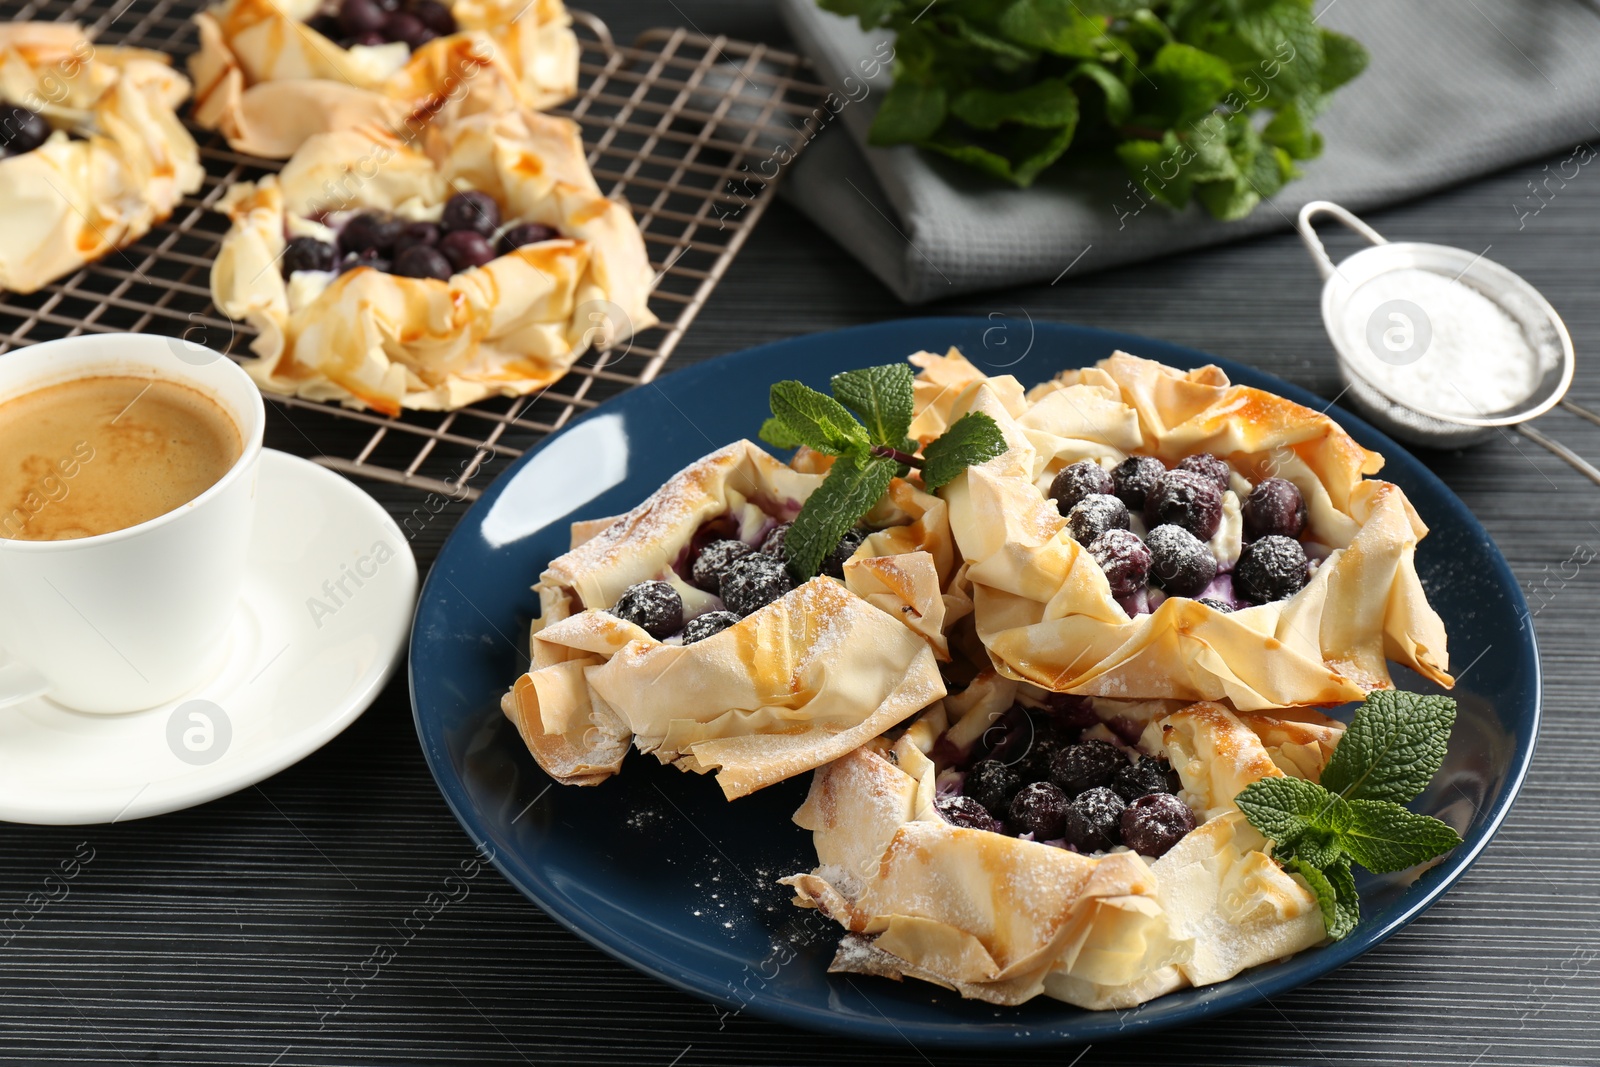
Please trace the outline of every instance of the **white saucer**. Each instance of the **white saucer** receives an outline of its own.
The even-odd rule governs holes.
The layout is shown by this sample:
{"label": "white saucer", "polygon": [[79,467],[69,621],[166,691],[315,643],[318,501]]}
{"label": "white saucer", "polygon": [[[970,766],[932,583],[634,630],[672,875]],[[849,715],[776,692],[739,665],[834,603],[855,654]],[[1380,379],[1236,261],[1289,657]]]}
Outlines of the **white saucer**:
{"label": "white saucer", "polygon": [[225,662],[214,679],[174,702],[122,716],[79,713],[42,698],[0,709],[0,820],[57,825],[125,821],[194,806],[257,783],[320,748],[366,710],[397,667],[405,646],[418,586],[416,565],[404,533],[370,496],[339,475],[288,454],[264,450],[261,457],[257,509],[240,608],[230,626]]}

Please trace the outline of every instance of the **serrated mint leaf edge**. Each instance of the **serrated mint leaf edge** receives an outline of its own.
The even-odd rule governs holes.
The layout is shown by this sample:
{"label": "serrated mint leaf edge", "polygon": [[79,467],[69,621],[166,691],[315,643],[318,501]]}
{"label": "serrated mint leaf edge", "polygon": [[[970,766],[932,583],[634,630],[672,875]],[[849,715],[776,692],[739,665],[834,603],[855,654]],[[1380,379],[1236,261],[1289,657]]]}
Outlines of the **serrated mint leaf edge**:
{"label": "serrated mint leaf edge", "polygon": [[796,583],[807,581],[818,573],[825,558],[843,536],[876,504],[893,480],[897,466],[894,460],[882,457],[847,455],[835,461],[823,482],[805,502],[784,539],[785,562]]}
{"label": "serrated mint leaf edge", "polygon": [[985,462],[1004,453],[1008,446],[998,425],[990,415],[980,412],[969,412],[956,421],[938,438],[928,444],[923,450],[922,479],[926,490],[933,493],[961,474],[967,467]]}
{"label": "serrated mint leaf edge", "polygon": [[786,380],[774,384],[769,391],[769,401],[773,416],[778,419],[788,428],[794,439],[820,452],[836,456],[869,448],[866,428],[837,400],[798,381]]}
{"label": "serrated mint leaf edge", "polygon": [[834,375],[830,383],[834,397],[859,418],[867,430],[872,444],[900,448],[914,417],[914,375],[910,367],[902,363],[855,369]]}
{"label": "serrated mint leaf edge", "polygon": [[[1324,787],[1350,800],[1385,800],[1403,803],[1414,799],[1436,775],[1445,756],[1458,707],[1452,698],[1390,690],[1374,690],[1356,712],[1319,778]],[[1388,766],[1397,750],[1423,749],[1400,764]]]}

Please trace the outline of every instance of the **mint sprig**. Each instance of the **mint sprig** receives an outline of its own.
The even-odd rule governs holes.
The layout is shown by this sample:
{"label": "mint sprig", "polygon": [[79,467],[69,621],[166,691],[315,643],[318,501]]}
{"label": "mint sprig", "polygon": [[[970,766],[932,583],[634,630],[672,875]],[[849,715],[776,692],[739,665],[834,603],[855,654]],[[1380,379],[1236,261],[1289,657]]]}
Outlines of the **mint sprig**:
{"label": "mint sprig", "polygon": [[784,539],[785,561],[793,579],[804,582],[818,573],[826,557],[885,493],[895,475],[921,468],[924,485],[931,493],[946,484],[968,466],[987,461],[1005,450],[1006,444],[997,424],[985,413],[969,413],[927,446],[921,459],[916,455],[918,443],[907,436],[914,415],[913,374],[905,364],[893,364],[843,372],[831,378],[832,397],[792,379],[772,385],[769,398],[772,414],[761,426],[760,438],[775,447],[789,449],[803,445],[837,458],[824,481],[805,503]]}
{"label": "mint sprig", "polygon": [[1356,712],[1317,783],[1288,776],[1262,779],[1240,791],[1234,801],[1254,828],[1274,843],[1273,855],[1287,871],[1301,875],[1318,900],[1330,939],[1346,937],[1360,918],[1351,864],[1357,863],[1376,874],[1404,870],[1450,851],[1463,842],[1455,830],[1441,821],[1402,807],[1425,788],[1442,764],[1457,711],[1454,699],[1387,690],[1373,692]]}
{"label": "mint sprig", "polygon": [[1130,180],[1113,207],[1121,219],[1137,215],[1152,201],[1180,210],[1196,200],[1217,219],[1241,219],[1299,175],[1299,164],[1322,153],[1322,138],[1312,127],[1335,91],[1363,71],[1369,56],[1358,42],[1317,25],[1313,0],[1003,0],[928,4],[925,0],[818,0],[822,8],[895,33],[893,84],[882,98],[869,135],[873,145],[913,144],[1023,188],[1064,158],[1092,167],[1120,158]]}

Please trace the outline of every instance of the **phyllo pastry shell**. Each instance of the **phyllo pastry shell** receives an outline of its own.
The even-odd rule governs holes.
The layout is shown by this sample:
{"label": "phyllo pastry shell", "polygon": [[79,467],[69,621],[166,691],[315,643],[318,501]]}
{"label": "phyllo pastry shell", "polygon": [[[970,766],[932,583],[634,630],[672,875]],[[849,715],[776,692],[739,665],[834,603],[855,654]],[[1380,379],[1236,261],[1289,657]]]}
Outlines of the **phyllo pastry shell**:
{"label": "phyllo pastry shell", "polygon": [[610,522],[575,524],[573,550],[551,562],[536,584],[542,610],[532,629],[529,672],[520,677],[501,704],[544,770],[565,784],[595,785],[618,771],[630,745],[687,771],[713,772],[727,797],[734,798],[834,760],[915,714],[946,693],[936,660],[947,652],[943,632],[949,620],[941,590],[955,564],[942,501],[898,479],[866,519],[873,531],[843,566],[844,580],[814,577],[711,636],[686,644],[674,635],[663,640],[608,611],[636,583],[664,580],[680,593],[686,620],[723,607],[721,600],[684,580],[698,533],[714,522],[726,537],[755,545],[779,522],[792,520],[824,475],[794,470],[745,440],[719,450],[683,470],[634,510]]}
{"label": "phyllo pastry shell", "polygon": [[316,26],[340,36],[319,14],[327,5],[320,0],[225,0],[195,16],[201,45],[188,62],[196,85],[195,121],[204,128],[219,130],[235,150],[269,158],[287,158],[311,135],[361,125],[399,126],[412,111],[470,95],[492,110],[547,109],[576,93],[579,48],[562,0],[455,0],[446,4],[457,29],[413,49],[401,41],[343,46]]}
{"label": "phyllo pastry shell", "polygon": [[[1328,417],[1269,393],[1233,384],[1214,365],[1184,372],[1120,352],[1088,369],[1067,372],[1027,393],[1009,376],[989,379],[953,351],[946,358],[920,353],[919,410],[913,433],[929,435],[969,411],[987,412],[1001,425],[1009,451],[960,475],[943,490],[973,601],[975,630],[995,667],[1009,677],[1057,692],[1125,699],[1226,700],[1241,710],[1342,703],[1392,685],[1386,660],[1395,660],[1449,687],[1444,626],[1427,601],[1414,565],[1416,545],[1428,530],[1398,485],[1367,477],[1382,468],[1382,457],[1362,448]],[[1315,551],[1304,586],[1286,598],[1224,610],[1191,596],[1116,596],[1096,556],[1074,538],[1048,491],[1054,475],[1069,464],[1087,459],[1109,468],[1131,455],[1155,456],[1168,466],[1205,452],[1226,462],[1233,486],[1209,549],[1226,569],[1240,554],[1239,498],[1270,475],[1291,482],[1306,502],[1306,543]]]}
{"label": "phyllo pastry shell", "polygon": [[93,45],[74,24],[22,22],[0,25],[0,98],[36,114],[52,128],[41,146],[0,160],[0,288],[26,293],[136,240],[172,213],[183,195],[199,189],[203,176],[195,143],[174,113],[190,89],[187,80],[172,70],[166,57],[150,51]]}
{"label": "phyllo pastry shell", "polygon": [[[397,414],[403,408],[449,411],[493,395],[525,395],[558,380],[588,347],[613,344],[656,322],[646,303],[653,279],[642,237],[627,206],[603,197],[586,163],[577,127],[571,122],[530,111],[466,113],[459,110],[430,124],[412,143],[369,127],[310,137],[278,175],[231,187],[218,206],[234,220],[212,269],[212,293],[219,309],[259,330],[247,370],[264,390]],[[290,238],[308,236],[332,243],[336,226],[360,212],[381,212],[403,220],[436,223],[452,194],[480,190],[498,203],[503,219],[550,226],[559,236],[510,251],[444,279],[401,276],[362,266],[342,272],[296,270],[285,280],[279,263]]]}
{"label": "phyllo pastry shell", "polygon": [[[1233,797],[1253,780],[1284,775],[1250,719],[1217,704],[1199,703],[1153,717],[1142,749],[1168,758],[1183,781],[1181,797],[1202,821],[1156,860],[1124,849],[1085,855],[1054,844],[948,823],[935,808],[938,742],[952,716],[955,734],[965,719],[982,714],[982,701],[963,701],[964,694],[932,707],[895,741],[879,739],[818,770],[795,822],[812,831],[820,865],[814,872],[786,878],[800,906],[817,908],[847,930],[831,971],[920,978],[990,1003],[1015,1005],[1042,994],[1088,1009],[1125,1009],[1176,989],[1221,982],[1252,966],[1288,956],[1323,941],[1326,932],[1318,902],[1308,886],[1273,863],[1263,840],[1233,804]],[[1331,750],[1341,732],[1337,722],[1272,722],[1298,754]],[[1326,755],[1309,770],[1319,774]]]}

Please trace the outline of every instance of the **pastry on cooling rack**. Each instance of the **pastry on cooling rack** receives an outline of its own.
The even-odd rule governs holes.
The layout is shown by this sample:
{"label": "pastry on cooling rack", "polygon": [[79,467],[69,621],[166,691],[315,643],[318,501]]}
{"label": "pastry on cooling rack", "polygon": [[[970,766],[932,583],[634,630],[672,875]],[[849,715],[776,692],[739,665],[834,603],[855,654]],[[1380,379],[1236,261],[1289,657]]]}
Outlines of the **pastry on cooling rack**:
{"label": "pastry on cooling rack", "polygon": [[203,177],[195,143],[174,113],[190,86],[157,52],[93,45],[78,27],[69,24],[24,22],[0,25],[0,288],[29,293],[65,274],[133,242],[170,215],[183,195],[198,190]]}
{"label": "pastry on cooling rack", "polygon": [[642,237],[627,207],[603,196],[587,166],[577,128],[570,121],[530,111],[469,114],[453,107],[410,142],[371,127],[319,134],[307,140],[278,174],[230,188],[218,206],[233,219],[212,270],[212,293],[218,308],[260,330],[247,369],[264,390],[396,414],[404,408],[449,411],[491,396],[527,395],[559,379],[587,348],[613,345],[656,322],[646,303],[653,279]]}
{"label": "pastry on cooling rack", "polygon": [[624,517],[574,526],[574,549],[551,562],[536,586],[542,609],[531,636],[531,665],[501,704],[542,767],[563,784],[594,785],[617,772],[630,745],[688,771],[712,772],[731,799],[834,760],[916,713],[946,692],[936,661],[949,658],[944,633],[956,612],[940,592],[955,566],[943,502],[899,479],[830,555],[821,575],[795,586],[781,556],[788,523],[823,479],[817,458],[805,453],[789,467],[742,440],[693,463]]}
{"label": "pastry on cooling rack", "polygon": [[1216,703],[1085,701],[1047,716],[1011,706],[1017,686],[989,674],[931,708],[896,740],[878,739],[818,771],[795,821],[812,832],[820,866],[787,879],[800,906],[817,908],[847,930],[830,970],[923,979],[992,1003],[1014,1005],[1042,994],[1090,1009],[1128,1008],[1181,987],[1208,985],[1315,945],[1326,936],[1322,910],[1308,887],[1273,863],[1267,841],[1244,819],[1233,798],[1252,781],[1286,774],[1316,780],[1342,734],[1342,725],[1304,708],[1288,716],[1234,712]]}
{"label": "pastry on cooling rack", "polygon": [[202,127],[219,130],[237,151],[285,159],[310,135],[376,122],[399,130],[414,109],[437,109],[438,102],[476,95],[492,110],[551,107],[576,93],[579,48],[562,0],[224,0],[196,16],[201,46],[189,61],[196,86],[195,119]]}
{"label": "pastry on cooling rack", "polygon": [[1413,555],[1427,529],[1397,485],[1364,476],[1380,471],[1383,457],[1362,448],[1328,417],[1261,390],[1233,385],[1216,366],[1185,372],[1120,352],[1084,370],[1068,371],[1026,393],[1012,376],[989,379],[954,351],[945,357],[919,353],[918,418],[911,433],[924,439],[969,410],[989,413],[1011,445],[1005,454],[965,472],[943,490],[974,606],[975,631],[999,671],[1055,692],[1135,699],[1227,700],[1242,710],[1353,700],[1391,684],[1386,657],[1449,687],[1446,635],[1418,580]]}

